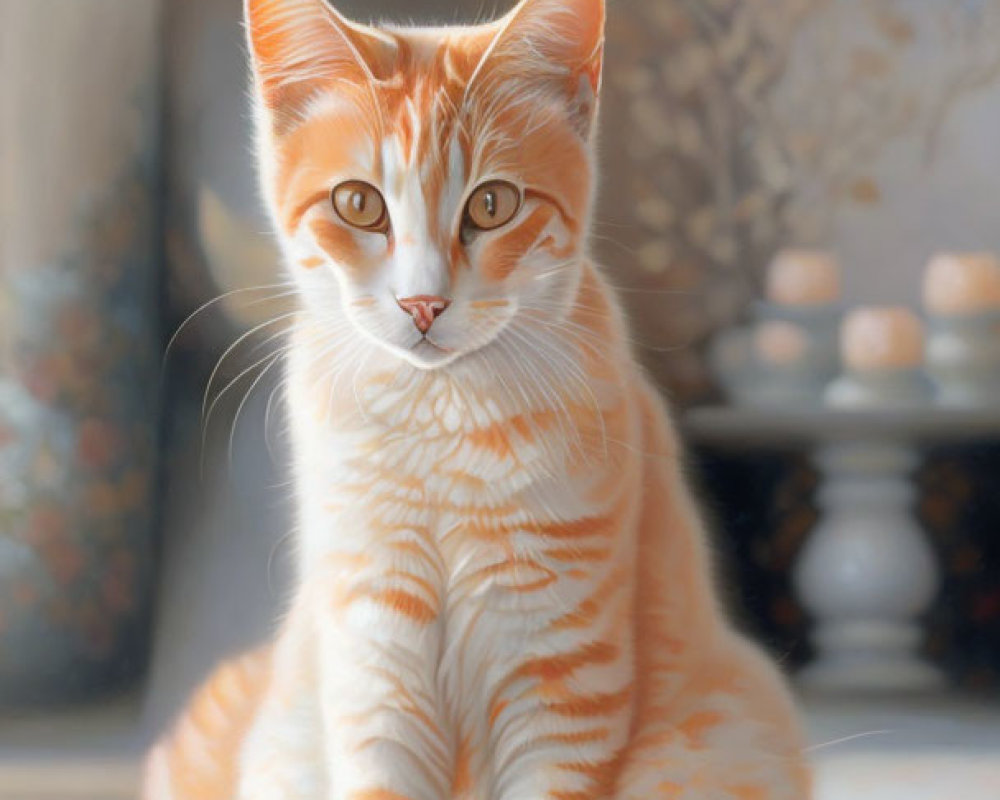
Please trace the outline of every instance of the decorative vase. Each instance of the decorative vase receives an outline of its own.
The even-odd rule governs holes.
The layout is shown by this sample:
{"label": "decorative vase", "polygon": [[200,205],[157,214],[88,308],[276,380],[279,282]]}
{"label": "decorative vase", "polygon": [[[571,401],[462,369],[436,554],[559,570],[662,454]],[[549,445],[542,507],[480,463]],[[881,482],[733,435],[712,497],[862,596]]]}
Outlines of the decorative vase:
{"label": "decorative vase", "polygon": [[0,172],[3,176],[0,197],[0,705],[51,704],[120,686],[142,669],[149,592],[158,373],[158,266],[154,207],[158,169],[158,13],[156,0],[82,0],[0,4]]}

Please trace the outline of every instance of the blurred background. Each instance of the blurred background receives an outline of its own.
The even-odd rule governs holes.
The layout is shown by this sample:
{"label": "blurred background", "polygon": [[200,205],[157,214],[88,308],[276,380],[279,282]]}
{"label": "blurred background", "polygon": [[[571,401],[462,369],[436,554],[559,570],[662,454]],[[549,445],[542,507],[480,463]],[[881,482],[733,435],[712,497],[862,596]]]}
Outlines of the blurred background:
{"label": "blurred background", "polygon": [[[601,155],[602,180],[593,249],[632,315],[637,353],[672,400],[715,535],[721,582],[739,621],[795,676],[804,697],[823,798],[1000,800],[1000,289],[1000,0],[610,0]],[[0,798],[134,798],[139,755],[218,660],[267,638],[288,594],[288,473],[280,391],[281,272],[255,185],[240,0],[0,0]],[[478,0],[341,0],[337,7],[353,18],[448,23],[485,19],[513,4]]]}

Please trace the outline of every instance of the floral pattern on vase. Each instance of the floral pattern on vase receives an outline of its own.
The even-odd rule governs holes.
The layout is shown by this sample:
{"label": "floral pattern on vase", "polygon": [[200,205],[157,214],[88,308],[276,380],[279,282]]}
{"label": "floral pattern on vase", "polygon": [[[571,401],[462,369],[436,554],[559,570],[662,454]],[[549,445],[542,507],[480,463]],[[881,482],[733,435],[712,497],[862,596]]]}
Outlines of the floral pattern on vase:
{"label": "floral pattern on vase", "polygon": [[[46,0],[3,9],[0,66],[22,66],[0,72],[4,108],[24,124],[6,129],[0,143],[0,162],[13,167],[4,177],[0,249],[0,705],[49,704],[116,687],[137,674],[143,665],[150,589],[157,416],[159,259],[156,254],[155,200],[158,180],[156,72],[156,3],[143,1],[125,11],[119,4],[98,0],[68,6]],[[25,45],[46,29],[45,19],[60,18],[58,56],[32,88],[22,78],[49,53],[36,55]],[[50,126],[64,124],[78,117],[78,139],[59,152],[45,152]],[[88,64],[54,75],[61,62],[87,47],[96,53]],[[90,101],[83,94],[100,86],[107,91],[84,116],[78,116]],[[49,80],[45,104],[32,96]]]}

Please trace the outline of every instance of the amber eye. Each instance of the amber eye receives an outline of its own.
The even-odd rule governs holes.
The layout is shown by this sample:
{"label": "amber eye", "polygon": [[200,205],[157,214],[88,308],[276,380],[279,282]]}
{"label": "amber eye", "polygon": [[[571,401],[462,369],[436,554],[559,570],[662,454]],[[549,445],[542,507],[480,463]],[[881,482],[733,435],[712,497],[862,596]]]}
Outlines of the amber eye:
{"label": "amber eye", "polygon": [[363,230],[381,232],[388,228],[388,216],[385,202],[380,192],[374,187],[362,181],[349,181],[339,185],[333,190],[332,199],[335,210],[342,220],[352,226]]}
{"label": "amber eye", "polygon": [[510,222],[519,210],[521,203],[521,196],[519,190],[511,184],[503,181],[494,181],[483,184],[474,191],[469,200],[466,211],[466,223],[470,228],[486,231],[496,229]]}

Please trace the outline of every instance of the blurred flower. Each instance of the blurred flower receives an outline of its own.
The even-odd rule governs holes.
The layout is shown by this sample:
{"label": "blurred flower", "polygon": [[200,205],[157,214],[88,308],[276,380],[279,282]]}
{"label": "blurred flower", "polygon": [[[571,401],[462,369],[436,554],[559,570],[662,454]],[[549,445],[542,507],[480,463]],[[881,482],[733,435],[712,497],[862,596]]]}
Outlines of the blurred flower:
{"label": "blurred flower", "polygon": [[91,418],[83,421],[80,425],[78,443],[78,456],[82,464],[90,469],[101,470],[105,469],[109,466],[120,456],[122,448],[122,439],[119,429],[109,421]]}
{"label": "blurred flower", "polygon": [[113,556],[102,585],[102,598],[107,609],[113,616],[120,616],[132,610],[135,604],[135,559],[129,552],[120,551]]}
{"label": "blurred flower", "polygon": [[43,548],[54,542],[58,542],[66,539],[69,529],[68,518],[65,511],[52,505],[41,505],[28,512],[27,523],[23,538],[27,542],[36,548]]}
{"label": "blurred flower", "polygon": [[975,621],[980,623],[992,621],[1000,618],[1000,589],[994,589],[994,590],[986,592],[976,598],[973,604],[972,612],[972,616]]}
{"label": "blurred flower", "polygon": [[48,571],[60,586],[67,587],[76,582],[83,571],[86,564],[86,560],[78,545],[68,540],[47,542],[38,549]]}

